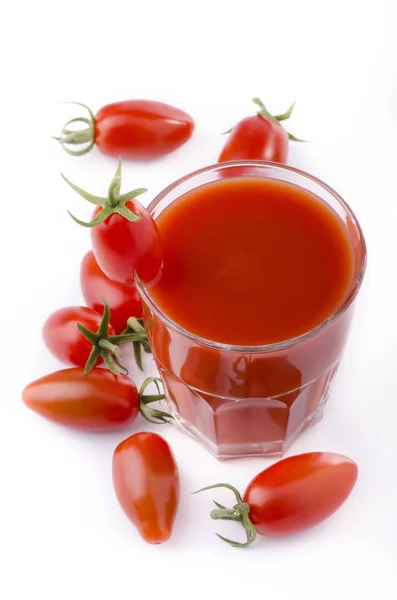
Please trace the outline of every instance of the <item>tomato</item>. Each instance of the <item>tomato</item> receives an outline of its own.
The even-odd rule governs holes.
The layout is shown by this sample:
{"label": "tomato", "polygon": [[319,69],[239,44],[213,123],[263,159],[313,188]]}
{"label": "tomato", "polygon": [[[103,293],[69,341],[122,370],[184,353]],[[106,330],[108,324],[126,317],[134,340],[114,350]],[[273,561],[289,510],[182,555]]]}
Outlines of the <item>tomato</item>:
{"label": "tomato", "polygon": [[82,368],[71,368],[52,373],[30,383],[23,391],[23,400],[25,405],[40,415],[56,423],[78,429],[94,431],[105,431],[117,429],[134,421],[138,413],[140,404],[139,395],[136,387],[132,380],[123,375],[117,376],[105,369],[95,368],[86,376]]}
{"label": "tomato", "polygon": [[107,366],[115,375],[119,375],[118,366],[128,374],[127,369],[119,362],[122,358],[118,345],[132,341],[138,365],[142,370],[141,353],[141,343],[146,351],[150,350],[145,329],[136,318],[128,318],[129,330],[121,335],[115,335],[113,327],[109,324],[110,312],[108,304],[103,300],[104,304],[103,317],[90,308],[84,307],[66,307],[55,312],[47,319],[43,327],[43,338],[49,350],[59,359],[66,363],[78,366],[84,366],[86,375],[99,362],[103,359]]}
{"label": "tomato", "polygon": [[254,116],[246,117],[233,128],[219,157],[218,162],[223,162],[235,160],[262,160],[283,163],[287,162],[289,139],[296,141],[301,141],[288,133],[279,122],[289,118],[292,112],[294,104],[283,115],[279,115],[275,117],[269,113],[263,104],[258,98],[254,98],[254,102],[262,109]]}
{"label": "tomato", "polygon": [[[77,326],[78,322],[86,328],[95,332],[99,330],[102,319],[102,315],[90,308],[69,306],[58,310],[48,317],[43,326],[43,336],[45,344],[53,355],[61,361],[67,364],[83,367],[86,365],[92,350],[92,344],[80,331]],[[110,325],[108,330],[110,335],[114,335],[114,329]],[[98,357],[97,365],[103,362],[101,357]]]}
{"label": "tomato", "polygon": [[241,159],[248,160],[264,160],[285,163],[288,155],[288,134],[282,126],[260,115],[248,117],[239,122],[233,129],[219,157],[218,162],[224,162]]}
{"label": "tomato", "polygon": [[97,205],[90,222],[81,221],[69,213],[78,224],[91,229],[91,238],[95,258],[100,268],[109,278],[125,285],[133,285],[135,272],[144,283],[149,284],[156,281],[161,274],[162,262],[162,252],[159,233],[155,222],[147,210],[136,200],[136,196],[148,191],[141,187],[126,194],[120,195],[121,177],[121,160],[119,162],[115,175],[110,184],[108,198],[101,198],[88,193],[72,183],[63,176],[64,180],[78,193],[89,202]]}
{"label": "tomato", "polygon": [[[133,284],[135,271],[143,282],[148,283],[155,281],[161,271],[162,257],[159,233],[156,225],[149,213],[137,200],[125,203],[126,208],[137,215],[143,215],[139,221],[133,222],[118,214],[113,213],[103,222],[91,229],[91,239],[95,257],[103,272],[110,278],[120,283],[129,285]],[[94,212],[93,219],[102,212],[102,208],[98,207]]]}
{"label": "tomato", "polygon": [[178,470],[173,453],[167,442],[160,436],[154,433],[140,432],[129,437],[118,445],[113,456],[113,484],[118,501],[129,519],[134,523],[143,539],[148,543],[157,544],[168,540],[171,535],[179,501],[180,489]]}
{"label": "tomato", "polygon": [[142,302],[138,291],[134,283],[128,286],[117,282],[107,277],[100,268],[95,258],[93,251],[89,251],[82,260],[80,271],[80,285],[84,299],[88,306],[98,312],[103,309],[103,298],[105,298],[110,308],[110,317],[111,323],[117,333],[120,333],[126,329],[127,325],[127,321],[129,317],[142,318],[143,314]]}
{"label": "tomato", "polygon": [[152,402],[156,402],[165,398],[164,394],[145,395],[144,392],[148,385],[153,382],[158,386],[158,378],[147,378],[143,383],[139,392],[133,381],[125,375],[116,375],[107,369],[93,368],[86,376],[84,369],[76,367],[62,370],[49,374],[30,383],[23,391],[22,397],[26,406],[43,417],[58,424],[83,430],[96,431],[110,431],[124,426],[134,421],[139,411],[148,420],[155,423],[164,423],[169,422],[170,415],[166,413],[148,406]]}
{"label": "tomato", "polygon": [[194,121],[187,113],[164,103],[147,100],[131,100],[107,105],[98,112],[95,118],[95,142],[99,150],[105,154],[118,157],[119,156],[131,158],[156,158],[176,150],[190,138],[194,129]]}
{"label": "tomato", "polygon": [[[194,130],[194,121],[187,113],[170,105],[160,102],[148,100],[130,100],[107,105],[100,109],[95,117],[90,109],[83,105],[89,111],[90,119],[84,117],[73,119],[66,124],[58,140],[67,152],[73,155],[79,155],[87,153],[95,144],[102,154],[111,156],[136,159],[151,159],[160,157],[174,151],[186,142],[191,136]],[[83,123],[87,128],[70,131],[69,126],[75,122]],[[81,145],[83,149],[75,150],[68,147],[77,145]]]}
{"label": "tomato", "polygon": [[357,465],[347,457],[332,453],[314,452],[290,457],[280,461],[257,475],[249,484],[242,499],[250,506],[250,518],[260,535],[275,536],[291,534],[313,527],[333,514],[346,500],[355,484],[358,473]]}
{"label": "tomato", "polygon": [[225,484],[217,484],[203,489],[211,489],[217,487],[226,487],[234,492],[238,503],[231,510],[216,503],[219,508],[211,512],[211,518],[239,521],[244,525],[248,541],[243,544],[221,538],[234,546],[246,547],[254,541],[257,533],[266,536],[279,536],[293,534],[315,526],[329,517],[344,503],[350,494],[357,480],[358,470],[356,463],[342,455],[324,452],[313,452],[294,456],[281,460],[258,474],[249,484],[243,496],[232,486]]}

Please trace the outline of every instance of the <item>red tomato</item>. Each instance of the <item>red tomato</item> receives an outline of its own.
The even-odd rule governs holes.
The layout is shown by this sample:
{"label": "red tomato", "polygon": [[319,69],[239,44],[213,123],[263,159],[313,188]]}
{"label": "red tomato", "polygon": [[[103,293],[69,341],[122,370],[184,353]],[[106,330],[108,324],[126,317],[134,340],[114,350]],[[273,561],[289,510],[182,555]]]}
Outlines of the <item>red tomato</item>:
{"label": "red tomato", "polygon": [[117,498],[125,513],[138,529],[141,536],[148,543],[157,544],[168,540],[171,535],[179,501],[180,489],[178,471],[174,456],[167,442],[160,436],[154,433],[140,432],[129,437],[118,445],[113,456],[113,483]]}
{"label": "red tomato", "polygon": [[246,531],[247,539],[245,543],[234,542],[220,536],[225,541],[234,546],[246,547],[254,541],[257,533],[266,536],[280,536],[296,533],[315,526],[333,514],[347,499],[357,480],[358,470],[356,463],[342,455],[324,452],[313,452],[283,459],[261,472],[251,481],[242,497],[234,487],[227,484],[217,484],[206,488],[226,487],[234,492],[237,502],[231,510],[216,503],[219,508],[211,512],[211,518],[218,519],[240,521]]}
{"label": "red tomato", "polygon": [[117,429],[134,421],[139,411],[140,401],[138,391],[133,381],[124,375],[116,376],[107,369],[95,368],[86,376],[82,368],[72,368],[54,372],[32,382],[23,391],[23,400],[25,405],[41,416],[59,424],[83,430],[98,431],[105,431]]}
{"label": "red tomato", "polygon": [[131,285],[123,285],[107,277],[100,268],[95,258],[93,251],[89,251],[82,260],[80,271],[80,283],[82,292],[84,299],[88,306],[99,312],[103,310],[103,298],[105,298],[110,308],[110,315],[111,322],[118,335],[126,329],[128,317],[142,318],[143,314],[142,302],[138,291],[134,283]]}
{"label": "red tomato", "polygon": [[259,106],[260,110],[256,115],[245,118],[241,121],[233,128],[221,153],[218,160],[219,163],[236,160],[260,160],[271,161],[281,163],[286,163],[288,154],[288,147],[289,139],[295,141],[302,141],[289,134],[279,122],[290,118],[294,107],[294,103],[283,115],[272,116],[268,111],[260,99],[254,97],[253,101]]}
{"label": "red tomato", "polygon": [[156,158],[174,151],[186,142],[192,135],[194,128],[194,121],[187,113],[164,103],[147,100],[131,100],[108,105],[99,110],[95,118],[95,142],[99,150],[105,154],[118,157],[137,158]]}
{"label": "red tomato", "polygon": [[[95,144],[103,154],[118,157],[138,159],[150,159],[159,157],[174,151],[186,142],[192,135],[194,128],[194,121],[187,113],[164,103],[148,100],[130,100],[107,105],[100,109],[95,117],[90,109],[83,105],[89,111],[90,119],[82,118],[73,119],[66,124],[58,139],[66,151],[73,155],[81,155],[89,151]],[[87,128],[71,131],[69,125],[78,122],[83,123]],[[81,145],[83,149],[75,150],[76,145]]]}
{"label": "red tomato", "polygon": [[102,198],[91,194],[83,190],[61,175],[69,185],[86,200],[96,205],[91,221],[87,223],[78,219],[69,213],[78,224],[91,229],[91,239],[96,260],[100,268],[109,278],[125,285],[133,285],[135,272],[146,285],[153,282],[161,275],[162,261],[162,252],[159,232],[156,224],[149,213],[135,197],[147,191],[145,188],[139,188],[125,194],[120,194],[121,180],[121,161],[119,161],[117,169],[109,187],[108,198]]}
{"label": "red tomato", "polygon": [[288,133],[280,124],[260,115],[248,117],[239,122],[233,129],[219,157],[218,162],[224,162],[234,160],[263,160],[284,163],[287,161],[288,151]]}
{"label": "red tomato", "polygon": [[[91,229],[91,239],[95,257],[101,269],[109,278],[125,285],[130,285],[134,283],[134,271],[144,283],[149,283],[155,280],[161,271],[162,259],[162,254],[158,229],[148,211],[135,199],[127,202],[124,206],[137,215],[143,215],[139,221],[133,222],[114,212],[103,222]],[[93,220],[102,211],[102,207],[97,207],[92,216]]]}
{"label": "red tomato", "polygon": [[[84,307],[76,307],[70,306],[58,310],[48,317],[44,324],[42,332],[45,344],[53,355],[61,361],[67,364],[83,367],[85,366],[92,351],[92,344],[78,329],[77,324],[79,323],[93,332],[97,332],[100,326],[102,319],[102,315],[90,308]],[[110,325],[108,329],[110,336],[115,334],[113,327]],[[99,356],[97,365],[104,361]]]}
{"label": "red tomato", "polygon": [[291,534],[313,527],[333,514],[345,501],[354,487],[358,474],[357,465],[351,459],[338,454],[323,452],[314,452],[290,457],[276,463],[260,473],[249,483],[242,500],[250,505],[249,517],[261,535],[276,536]]}

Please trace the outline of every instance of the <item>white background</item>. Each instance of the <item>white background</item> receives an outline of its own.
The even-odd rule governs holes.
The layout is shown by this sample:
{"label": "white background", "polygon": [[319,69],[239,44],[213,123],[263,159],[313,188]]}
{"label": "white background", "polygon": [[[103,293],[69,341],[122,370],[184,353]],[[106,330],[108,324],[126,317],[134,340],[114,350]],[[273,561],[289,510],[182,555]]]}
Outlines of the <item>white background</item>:
{"label": "white background", "polygon": [[[396,599],[397,517],[396,365],[397,361],[397,199],[396,194],[397,74],[392,12],[393,1],[342,0],[226,1],[180,1],[38,2],[2,3],[1,64],[1,308],[0,476],[0,599],[80,600],[110,598],[266,598],[275,600],[300,596],[310,599]],[[289,453],[325,449],[347,454],[358,462],[361,476],[349,501],[331,520],[302,535],[276,540],[260,538],[250,550],[229,549],[213,533],[239,537],[238,525],[210,521],[211,494],[190,495],[196,488],[222,480],[232,482],[243,491],[248,481],[272,461],[258,458],[219,463],[193,440],[169,426],[159,429],[175,450],[182,481],[182,499],[172,539],[158,548],[144,544],[117,504],[112,488],[110,470],[112,453],[117,443],[139,428],[150,429],[141,419],[125,430],[103,435],[89,435],[60,428],[30,413],[21,402],[21,389],[30,381],[61,366],[46,350],[41,339],[41,325],[48,314],[61,306],[82,303],[78,282],[79,263],[89,246],[89,234],[68,219],[66,208],[86,219],[92,210],[62,182],[59,171],[94,194],[104,194],[116,163],[95,151],[79,160],[68,156],[52,139],[67,119],[80,113],[80,108],[59,104],[70,99],[86,103],[95,111],[108,102],[132,98],[152,98],[173,104],[193,114],[197,125],[193,139],[176,153],[155,162],[125,164],[123,189],[148,186],[147,203],[168,183],[194,169],[215,162],[224,140],[220,133],[254,110],[250,98],[258,94],[273,112],[282,112],[296,98],[296,112],[287,127],[297,136],[311,139],[310,143],[292,146],[289,163],[320,177],[342,194],[358,215],[368,242],[369,264],[345,358],[323,421],[299,439]],[[230,504],[231,498],[225,490],[215,497]]]}

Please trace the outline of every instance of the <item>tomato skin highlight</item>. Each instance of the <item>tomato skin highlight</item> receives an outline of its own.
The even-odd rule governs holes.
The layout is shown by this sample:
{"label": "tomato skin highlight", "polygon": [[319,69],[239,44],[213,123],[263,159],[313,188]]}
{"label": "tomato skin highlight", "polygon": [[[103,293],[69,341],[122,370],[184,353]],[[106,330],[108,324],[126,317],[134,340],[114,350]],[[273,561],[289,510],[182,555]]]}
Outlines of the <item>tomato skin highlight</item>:
{"label": "tomato skin highlight", "polygon": [[[54,356],[64,363],[80,367],[84,367],[88,359],[92,349],[92,345],[77,328],[77,323],[80,323],[88,329],[95,332],[98,330],[102,319],[102,315],[90,308],[69,306],[58,310],[51,314],[44,323],[42,332],[44,341],[47,347]],[[114,335],[114,330],[112,326],[109,326],[109,334]],[[101,356],[96,364],[104,363]]]}
{"label": "tomato skin highlight", "polygon": [[[159,231],[150,214],[136,199],[126,202],[125,206],[136,214],[142,214],[142,218],[136,222],[132,222],[117,213],[113,213],[103,222],[96,226],[91,228],[91,239],[96,261],[103,272],[111,279],[125,285],[132,285],[134,281],[134,271],[143,282],[148,284],[157,279],[161,273],[162,261],[162,254]],[[93,214],[93,219],[102,211],[102,207],[97,207]]]}
{"label": "tomato skin highlight", "polygon": [[125,375],[116,376],[108,370],[94,367],[88,375],[84,375],[84,369],[77,367],[58,371],[35,380],[24,388],[22,398],[26,406],[41,416],[56,423],[78,429],[90,431],[108,431],[117,429],[134,421],[139,411],[139,395],[135,384]]}
{"label": "tomato skin highlight", "polygon": [[146,100],[130,100],[107,105],[100,109],[95,117],[95,144],[102,153],[111,156],[136,159],[148,159],[157,158],[174,151],[186,142],[192,135],[194,128],[194,121],[186,112],[161,102]]}
{"label": "tomato skin highlight", "polygon": [[109,305],[110,311],[110,319],[116,333],[119,334],[123,332],[127,325],[127,321],[129,317],[142,318],[143,314],[142,302],[138,291],[135,284],[127,285],[121,284],[109,278],[100,268],[95,258],[93,251],[91,249],[84,257],[81,263],[80,272],[80,284],[83,296],[85,301],[89,307],[98,312],[103,311],[103,297]]}
{"label": "tomato skin highlight", "polygon": [[282,163],[286,163],[288,155],[288,145],[289,143],[287,131],[277,122],[258,114],[258,115],[246,117],[233,128],[219,157],[218,163],[235,160],[262,160]]}
{"label": "tomato skin highlight", "polygon": [[258,533],[265,536],[279,536],[297,533],[317,525],[335,512],[345,501],[356,483],[358,472],[357,463],[346,457],[338,454],[323,452],[315,452],[288,457],[278,462],[258,474],[249,484],[242,499],[250,505],[249,516]]}
{"label": "tomato skin highlight", "polygon": [[167,442],[158,434],[146,432],[140,432],[129,437],[120,443],[114,451],[112,468],[113,474],[113,484],[118,501],[128,517],[134,524],[145,541],[152,544],[158,544],[168,540],[171,534],[179,502],[180,488],[178,470],[173,453]]}

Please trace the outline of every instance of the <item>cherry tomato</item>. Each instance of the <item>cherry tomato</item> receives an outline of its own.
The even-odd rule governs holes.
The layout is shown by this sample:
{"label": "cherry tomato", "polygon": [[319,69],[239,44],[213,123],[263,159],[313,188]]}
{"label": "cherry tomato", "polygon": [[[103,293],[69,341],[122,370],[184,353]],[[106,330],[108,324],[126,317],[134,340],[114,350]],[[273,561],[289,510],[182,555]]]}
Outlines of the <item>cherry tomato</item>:
{"label": "cherry tomato", "polygon": [[282,115],[274,116],[269,113],[263,104],[258,98],[254,98],[254,102],[262,109],[254,116],[246,117],[233,128],[219,157],[218,162],[223,162],[235,160],[262,160],[283,163],[287,162],[289,139],[296,141],[301,141],[296,138],[287,132],[279,122],[289,118],[292,112],[294,104]]}
{"label": "cherry tomato", "polygon": [[218,487],[226,487],[234,492],[237,502],[233,509],[228,509],[220,505],[210,514],[213,519],[236,520],[242,522],[248,539],[244,544],[221,538],[234,546],[245,547],[254,541],[257,533],[266,536],[279,536],[297,533],[317,525],[335,512],[347,499],[357,481],[358,471],[356,463],[342,455],[324,452],[313,452],[294,456],[281,460],[258,474],[249,484],[243,496],[232,486],[225,484],[217,484],[203,489],[210,489]]}
{"label": "cherry tomato", "polygon": [[144,188],[139,188],[125,194],[120,194],[121,178],[121,160],[110,185],[107,199],[92,195],[78,187],[62,175],[65,181],[78,193],[89,202],[97,205],[90,222],[81,221],[69,213],[78,224],[91,229],[91,238],[95,258],[100,268],[109,278],[125,285],[133,285],[135,272],[144,283],[149,284],[153,282],[161,275],[162,261],[162,252],[159,232],[155,222],[147,210],[136,200],[136,196],[148,191]]}
{"label": "cherry tomato", "polygon": [[345,501],[355,485],[358,474],[357,466],[351,459],[338,454],[322,452],[314,452],[290,457],[276,463],[260,473],[250,482],[242,499],[250,505],[250,518],[260,535],[275,536],[291,534],[313,527],[333,514]]}
{"label": "cherry tomato", "polygon": [[[134,200],[126,202],[125,207],[136,215],[143,215],[139,221],[133,222],[114,212],[104,221],[91,229],[91,240],[96,259],[103,272],[110,278],[125,285],[130,285],[134,283],[134,273],[135,271],[143,282],[150,283],[155,280],[161,270],[162,258],[159,233],[156,225],[149,213],[138,201]],[[93,219],[102,212],[102,208],[98,207],[92,215]]]}
{"label": "cherry tomato", "polygon": [[54,372],[32,382],[23,391],[23,400],[25,405],[40,415],[56,423],[78,429],[94,431],[105,431],[117,429],[134,421],[140,408],[140,400],[138,391],[133,381],[124,375],[116,376],[108,370],[94,367],[89,374],[85,376],[83,368],[72,368]]}
{"label": "cherry tomato", "polygon": [[[153,159],[167,154],[174,151],[186,142],[192,135],[194,128],[194,121],[188,114],[183,111],[164,103],[148,100],[130,100],[107,105],[100,109],[95,117],[90,109],[83,105],[89,111],[90,119],[82,118],[73,119],[66,124],[58,139],[66,151],[73,155],[85,154],[95,145],[104,154],[111,156],[138,159]],[[70,131],[70,125],[77,122],[83,123],[88,128],[75,131]],[[81,145],[83,149],[73,150],[77,145]]]}
{"label": "cherry tomato", "polygon": [[167,442],[160,436],[154,433],[140,432],[129,437],[118,445],[113,456],[113,483],[117,498],[125,513],[138,529],[139,533],[146,542],[156,544],[166,541],[171,535],[179,501],[180,490],[178,470],[173,453]]}
{"label": "cherry tomato", "polygon": [[[83,367],[85,366],[92,351],[92,344],[80,331],[77,326],[78,322],[93,332],[98,332],[102,319],[102,315],[90,308],[69,306],[58,310],[48,317],[43,326],[43,336],[45,344],[53,355],[61,361],[67,364]],[[110,335],[114,335],[115,331],[111,325],[108,330]],[[97,365],[103,362],[101,357],[98,357]]]}
{"label": "cherry tomato", "polygon": [[142,318],[143,314],[142,302],[138,291],[134,283],[128,286],[117,282],[107,277],[100,268],[95,258],[93,251],[89,251],[82,260],[80,271],[80,283],[83,296],[85,301],[89,307],[99,312],[103,309],[103,298],[105,298],[110,308],[110,317],[111,323],[115,330],[118,334],[125,330],[127,326],[127,321],[129,317]]}
{"label": "cherry tomato", "polygon": [[288,155],[288,135],[284,128],[280,125],[271,121],[265,117],[258,115],[245,118],[234,127],[219,157],[218,162],[224,162],[234,160],[264,160],[285,163]]}

